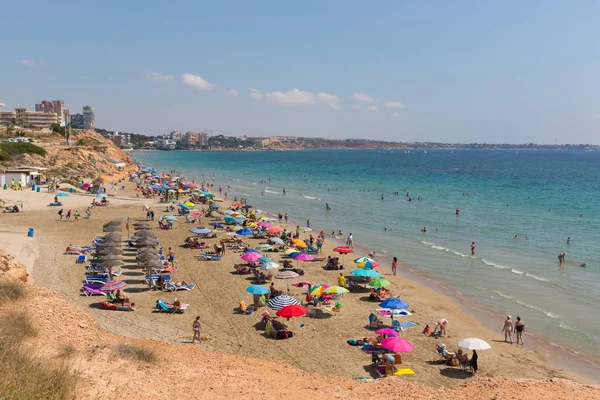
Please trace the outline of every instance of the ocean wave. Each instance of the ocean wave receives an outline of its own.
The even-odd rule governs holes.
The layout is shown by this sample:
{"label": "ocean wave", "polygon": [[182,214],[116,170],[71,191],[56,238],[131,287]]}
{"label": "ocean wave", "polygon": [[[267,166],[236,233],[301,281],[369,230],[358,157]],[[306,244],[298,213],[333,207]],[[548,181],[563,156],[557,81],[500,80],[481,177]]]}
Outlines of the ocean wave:
{"label": "ocean wave", "polygon": [[539,281],[546,282],[550,282],[550,279],[544,278],[533,274],[527,273],[525,273],[525,276],[532,278]]}
{"label": "ocean wave", "polygon": [[265,190],[265,192],[274,194],[278,194],[280,192],[269,191],[271,190]]}
{"label": "ocean wave", "polygon": [[545,315],[546,317],[554,319],[559,319],[561,316],[557,314],[543,310],[533,305],[523,302],[519,300],[516,300],[516,304],[517,303],[525,307],[539,312]]}
{"label": "ocean wave", "polygon": [[469,255],[462,253],[446,247],[436,245],[432,243],[422,241],[420,242],[430,247],[433,249],[448,252],[461,257],[469,257]]}
{"label": "ocean wave", "polygon": [[498,290],[492,290],[492,292],[493,292],[499,296],[508,299],[515,299],[515,297],[508,295],[503,293]]}
{"label": "ocean wave", "polygon": [[231,185],[234,187],[243,189],[247,189],[252,190],[253,188],[240,185]]}
{"label": "ocean wave", "polygon": [[311,200],[321,200],[320,198],[311,196],[303,195],[303,197]]}
{"label": "ocean wave", "polygon": [[514,274],[520,275],[524,275],[525,273],[522,271],[518,270],[514,268],[511,268],[511,272]]}
{"label": "ocean wave", "polygon": [[482,262],[487,265],[490,266],[497,268],[506,269],[512,268],[501,264],[497,264],[492,262],[490,262],[484,259],[482,259]]}

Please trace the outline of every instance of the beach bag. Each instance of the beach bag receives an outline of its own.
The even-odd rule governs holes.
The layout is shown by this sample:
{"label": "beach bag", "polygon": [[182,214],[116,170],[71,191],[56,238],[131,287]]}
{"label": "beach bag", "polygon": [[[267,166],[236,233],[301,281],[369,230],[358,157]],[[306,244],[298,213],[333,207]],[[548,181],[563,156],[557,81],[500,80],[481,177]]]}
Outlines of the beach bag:
{"label": "beach bag", "polygon": [[357,340],[351,339],[349,340],[347,340],[347,344],[351,345],[352,346],[356,346],[358,345]]}

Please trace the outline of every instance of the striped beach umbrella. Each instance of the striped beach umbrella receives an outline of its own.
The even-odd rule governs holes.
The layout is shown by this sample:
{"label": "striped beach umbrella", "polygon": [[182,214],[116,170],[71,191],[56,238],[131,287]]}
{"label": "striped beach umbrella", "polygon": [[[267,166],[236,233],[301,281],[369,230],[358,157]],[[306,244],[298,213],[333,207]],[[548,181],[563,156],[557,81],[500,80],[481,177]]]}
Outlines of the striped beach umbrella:
{"label": "striped beach umbrella", "polygon": [[269,307],[276,311],[281,309],[286,306],[293,305],[298,305],[301,303],[296,299],[287,295],[279,295],[272,299],[267,303]]}
{"label": "striped beach umbrella", "polygon": [[106,282],[101,288],[102,291],[108,291],[119,290],[127,286],[125,282],[117,280],[113,280],[113,281]]}

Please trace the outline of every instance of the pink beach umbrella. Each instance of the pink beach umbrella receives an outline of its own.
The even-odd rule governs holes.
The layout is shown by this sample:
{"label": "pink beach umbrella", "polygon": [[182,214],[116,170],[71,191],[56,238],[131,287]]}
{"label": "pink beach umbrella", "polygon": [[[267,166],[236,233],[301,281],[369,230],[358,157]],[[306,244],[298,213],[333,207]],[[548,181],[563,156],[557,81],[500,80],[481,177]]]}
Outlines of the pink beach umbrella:
{"label": "pink beach umbrella", "polygon": [[269,223],[264,221],[260,222],[259,221],[258,226],[260,226],[266,228],[270,228],[273,226]]}
{"label": "pink beach umbrella", "polygon": [[390,338],[384,339],[381,341],[381,346],[396,353],[404,353],[409,352],[413,350],[412,344],[407,340],[403,338],[397,337]]}
{"label": "pink beach umbrella", "polygon": [[305,253],[301,253],[301,254],[295,257],[294,260],[301,261],[312,261],[316,260],[312,256]]}
{"label": "pink beach umbrella", "polygon": [[281,232],[284,229],[280,227],[272,225],[272,226],[267,229],[267,232],[271,234],[273,234]]}
{"label": "pink beach umbrella", "polygon": [[382,328],[384,329],[377,330],[375,333],[379,335],[384,335],[396,337],[400,334],[396,331],[390,328]]}
{"label": "pink beach umbrella", "polygon": [[256,262],[263,256],[261,253],[257,252],[245,252],[241,257],[241,259],[245,261],[251,263]]}

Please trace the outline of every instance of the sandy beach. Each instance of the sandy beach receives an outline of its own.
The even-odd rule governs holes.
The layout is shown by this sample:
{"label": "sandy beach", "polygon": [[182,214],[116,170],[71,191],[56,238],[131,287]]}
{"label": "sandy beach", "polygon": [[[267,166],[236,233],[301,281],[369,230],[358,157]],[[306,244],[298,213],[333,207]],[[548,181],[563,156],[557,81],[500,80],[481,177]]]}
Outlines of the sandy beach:
{"label": "sandy beach", "polygon": [[[132,257],[125,257],[120,279],[129,284],[123,291],[137,303],[135,312],[106,311],[99,308],[100,298],[83,296],[80,291],[85,270],[81,264],[75,264],[75,257],[63,254],[68,244],[88,245],[95,235],[102,234],[102,225],[111,220],[122,220],[128,216],[132,221],[145,219],[144,204],[151,205],[159,218],[166,206],[135,198],[132,184],[128,183],[108,207],[96,207],[90,220],[59,221],[56,209],[45,206],[54,195],[45,193],[3,191],[0,196],[9,201],[26,200],[26,212],[18,214],[4,214],[0,228],[3,233],[0,245],[19,260],[24,260],[36,285],[56,291],[71,303],[90,315],[106,330],[126,337],[158,340],[176,344],[189,344],[191,340],[191,324],[195,315],[201,316],[204,334],[211,338],[199,346],[206,350],[283,361],[301,370],[322,375],[348,377],[373,376],[370,356],[347,344],[347,340],[376,336],[367,328],[368,316],[379,304],[368,300],[368,294],[350,293],[341,297],[342,311],[334,314],[320,308],[314,317],[301,317],[287,322],[297,334],[292,339],[278,341],[265,337],[259,326],[260,314],[244,315],[237,312],[240,300],[250,305],[253,297],[244,291],[253,281],[250,275],[233,274],[233,265],[240,262],[240,252],[228,251],[221,261],[199,261],[200,251],[181,247],[193,224],[177,220],[172,231],[155,230],[163,248],[174,247],[177,270],[173,275],[175,281],[195,282],[199,287],[191,291],[172,293],[149,291],[143,281],[144,273],[132,263]],[[418,322],[418,326],[409,328],[401,335],[414,345],[414,351],[403,355],[403,367],[414,369],[415,375],[396,378],[439,387],[451,387],[464,381],[498,377],[521,379],[567,378],[581,380],[585,379],[545,364],[534,350],[526,352],[515,345],[504,343],[502,333],[489,331],[444,294],[418,284],[399,275],[393,276],[388,265],[383,265],[379,270],[392,284],[389,288],[394,295],[409,303],[413,315],[402,320]],[[479,358],[480,371],[474,379],[467,371],[438,364],[440,357],[435,348],[436,344],[444,343],[455,352],[457,341],[466,337],[482,338],[492,345],[492,350],[481,352]],[[300,278],[289,282],[274,279],[276,287],[302,301],[306,291],[290,285],[296,281],[334,285],[340,272],[323,270],[324,262],[295,262],[306,274]],[[152,308],[158,298],[172,300],[176,297],[191,307],[184,315],[169,315],[154,313]],[[420,333],[426,324],[431,325],[441,318],[448,319],[447,337],[438,340]],[[64,198],[65,208],[82,209],[93,200],[91,196],[72,194]],[[366,254],[351,254],[341,257],[347,275],[353,267],[352,259]],[[325,240],[323,256],[332,255],[333,241]],[[29,227],[35,228],[34,238],[25,238]],[[206,241],[211,246],[226,235],[221,232],[218,238]],[[246,239],[254,247],[260,240]],[[273,252],[275,262],[280,262],[280,256]],[[200,225],[210,222],[204,219]],[[389,327],[390,319],[384,319]]]}

